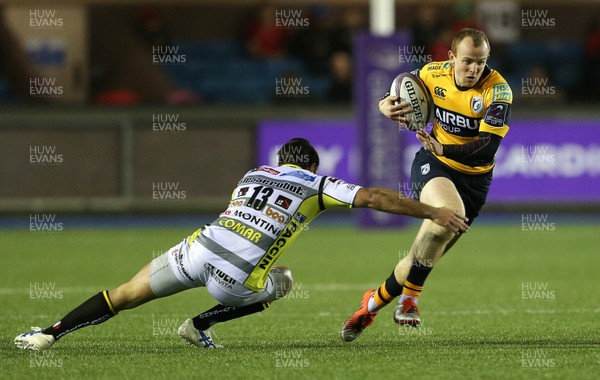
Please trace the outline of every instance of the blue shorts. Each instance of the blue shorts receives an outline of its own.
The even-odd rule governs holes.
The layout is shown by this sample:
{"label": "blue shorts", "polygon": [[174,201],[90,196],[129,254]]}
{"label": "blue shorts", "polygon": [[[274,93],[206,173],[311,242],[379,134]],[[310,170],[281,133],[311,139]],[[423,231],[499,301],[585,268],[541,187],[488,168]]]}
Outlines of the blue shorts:
{"label": "blue shorts", "polygon": [[467,174],[459,172],[445,165],[432,154],[422,147],[415,155],[411,169],[411,188],[415,190],[416,198],[419,200],[421,191],[427,182],[432,179],[438,177],[445,177],[452,181],[458,191],[464,205],[467,218],[469,219],[468,224],[471,224],[477,216],[485,203],[492,179],[492,171],[482,174]]}

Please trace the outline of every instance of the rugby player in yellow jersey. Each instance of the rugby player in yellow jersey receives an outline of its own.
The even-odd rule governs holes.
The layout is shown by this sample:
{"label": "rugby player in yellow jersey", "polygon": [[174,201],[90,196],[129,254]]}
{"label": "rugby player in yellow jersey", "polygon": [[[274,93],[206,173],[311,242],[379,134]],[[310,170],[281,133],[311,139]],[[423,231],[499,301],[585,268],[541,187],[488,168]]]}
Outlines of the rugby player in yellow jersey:
{"label": "rugby player in yellow jersey", "polygon": [[263,165],[248,172],[238,183],[228,207],[215,221],[199,230],[142,268],[131,280],[112,290],[99,292],[73,310],[56,323],[44,329],[36,328],[17,336],[14,341],[19,349],[40,350],[48,349],[63,336],[80,328],[105,322],[121,311],[134,308],[157,298],[169,296],[196,287],[206,287],[208,291],[220,304],[184,322],[177,332],[185,341],[202,348],[216,348],[210,332],[211,325],[265,310],[269,303],[285,296],[292,288],[291,270],[274,264],[310,221],[328,208],[339,207],[367,207],[386,212],[430,219],[435,223],[456,233],[468,229],[465,218],[447,208],[430,206],[402,196],[395,191],[378,188],[364,188],[332,177],[316,175],[320,159],[313,146],[305,139],[297,138],[289,141],[279,151],[279,166],[273,167]]}
{"label": "rugby player in yellow jersey", "polygon": [[[416,136],[423,146],[415,156],[411,171],[411,188],[415,190],[420,201],[439,207],[447,207],[467,216],[470,225],[483,207],[491,182],[495,154],[502,139],[508,133],[512,93],[504,78],[486,64],[490,53],[490,45],[487,37],[483,32],[472,29],[464,29],[457,34],[452,42],[448,61],[430,63],[415,72],[428,88],[434,102],[434,121],[431,134],[419,129]],[[388,279],[377,289],[367,290],[364,294],[358,310],[345,321],[340,332],[343,341],[353,341],[369,326],[373,323],[378,311],[400,295],[399,303],[394,310],[394,319],[398,324],[417,327],[421,324],[417,303],[425,282],[435,263],[450,249],[460,236],[445,228],[425,219],[408,254],[398,264]],[[409,121],[409,103],[394,104],[399,98],[387,95],[379,102],[379,109],[384,115],[401,124]]]}

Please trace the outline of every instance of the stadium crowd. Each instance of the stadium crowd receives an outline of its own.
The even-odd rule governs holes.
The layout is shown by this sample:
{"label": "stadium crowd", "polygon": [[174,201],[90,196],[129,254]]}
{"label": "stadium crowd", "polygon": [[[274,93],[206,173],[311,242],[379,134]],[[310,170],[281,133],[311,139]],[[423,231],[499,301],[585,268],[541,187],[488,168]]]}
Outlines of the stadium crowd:
{"label": "stadium crowd", "polygon": [[[368,18],[365,6],[332,6],[317,4],[301,8],[283,7],[265,2],[244,13],[237,25],[236,38],[210,38],[206,40],[181,40],[173,31],[172,20],[167,20],[165,9],[158,7],[141,7],[131,22],[131,30],[138,43],[150,50],[157,46],[174,45],[186,59],[184,64],[160,65],[161,74],[172,84],[162,102],[169,104],[220,104],[234,101],[238,104],[325,103],[350,104],[353,98],[353,34],[368,31]],[[518,36],[511,41],[494,41],[494,33],[489,33],[494,48],[489,61],[491,66],[504,73],[516,96],[523,95],[520,90],[525,79],[540,78],[554,92],[551,97],[523,97],[523,102],[558,102],[566,99],[599,100],[598,92],[582,92],[583,86],[600,85],[600,18],[592,12],[586,12],[588,19],[583,33],[576,38],[560,38],[564,26],[556,26],[543,37],[529,31],[517,22]],[[448,13],[433,5],[419,5],[411,18],[397,17],[403,24],[398,29],[410,33],[414,46],[422,49],[421,54],[433,61],[447,59],[447,47],[451,36],[464,27],[486,30],[485,16],[472,2],[456,2]],[[98,104],[132,104],[161,102],[152,97],[145,97],[136,89],[114,83],[114,70],[91,57],[88,102]],[[2,33],[0,40],[0,104],[23,103],[38,101],[20,93],[15,84],[15,71],[24,66],[15,56],[15,43],[7,33]],[[277,89],[277,83],[292,84],[307,91],[283,95]],[[26,51],[26,47],[20,46],[26,53],[24,58],[37,63],[50,55]],[[4,17],[0,13],[0,28],[8,31]]]}

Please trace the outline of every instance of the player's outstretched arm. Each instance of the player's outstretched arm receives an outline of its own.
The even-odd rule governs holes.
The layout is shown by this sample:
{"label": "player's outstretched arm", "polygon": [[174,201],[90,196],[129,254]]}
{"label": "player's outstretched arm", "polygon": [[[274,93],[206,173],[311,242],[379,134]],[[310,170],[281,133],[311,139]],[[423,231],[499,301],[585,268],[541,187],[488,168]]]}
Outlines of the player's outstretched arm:
{"label": "player's outstretched arm", "polygon": [[361,188],[356,195],[353,204],[354,207],[366,207],[385,212],[421,218],[426,219],[430,219],[436,223],[444,227],[449,228],[456,232],[460,231],[464,232],[470,227],[466,224],[467,218],[450,209],[443,207],[434,207],[405,197],[401,194],[392,190],[381,188]]}

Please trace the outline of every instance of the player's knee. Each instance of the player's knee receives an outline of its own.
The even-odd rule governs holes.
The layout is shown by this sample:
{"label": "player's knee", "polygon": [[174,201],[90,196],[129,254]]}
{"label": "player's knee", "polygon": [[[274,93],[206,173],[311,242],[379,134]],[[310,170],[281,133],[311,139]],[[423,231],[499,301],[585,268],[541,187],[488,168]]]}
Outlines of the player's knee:
{"label": "player's knee", "polygon": [[274,276],[275,282],[276,295],[276,299],[284,298],[292,289],[294,280],[293,279],[291,271],[289,268],[282,266],[272,268],[271,272]]}
{"label": "player's knee", "polygon": [[447,233],[444,228],[434,228],[423,233],[415,243],[411,249],[411,252],[413,261],[411,265],[416,263],[428,266],[433,266],[436,261],[441,257],[445,246],[452,240],[453,233]]}
{"label": "player's knee", "polygon": [[441,244],[445,244],[451,240],[455,236],[455,232],[452,229],[435,224],[436,225],[432,225],[428,232],[425,234],[424,238],[432,242]]}

